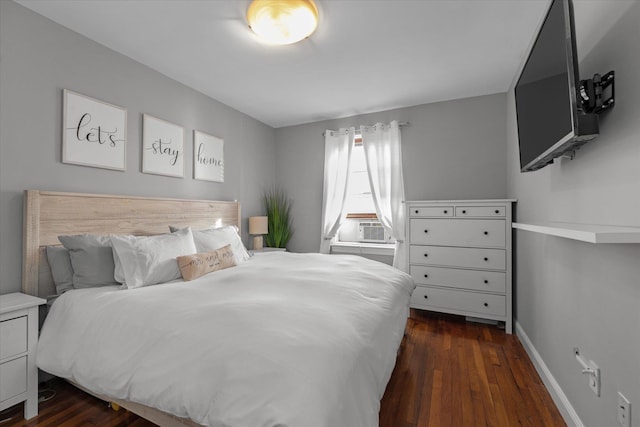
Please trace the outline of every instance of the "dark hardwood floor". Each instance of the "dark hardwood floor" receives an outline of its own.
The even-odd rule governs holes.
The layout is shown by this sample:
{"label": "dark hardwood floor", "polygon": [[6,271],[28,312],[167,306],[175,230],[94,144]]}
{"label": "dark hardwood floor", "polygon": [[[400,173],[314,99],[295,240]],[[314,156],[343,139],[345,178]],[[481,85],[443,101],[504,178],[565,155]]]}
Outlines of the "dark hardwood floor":
{"label": "dark hardwood floor", "polygon": [[[52,382],[51,387],[56,393],[52,399],[39,404],[39,415],[26,422],[23,417],[23,404],[15,405],[10,411],[0,413],[0,427],[19,426],[62,427],[86,427],[90,426],[121,427],[127,426],[134,427],[154,427],[154,424],[123,409],[115,411],[109,407],[107,403],[83,392],[64,381],[57,379]],[[46,396],[51,392],[43,391],[41,385],[40,390],[41,397]],[[4,422],[2,421],[8,418],[12,420]]]}
{"label": "dark hardwood floor", "polygon": [[381,403],[380,427],[413,427],[432,426],[436,427],[483,426],[566,426],[559,412],[518,339],[515,335],[508,335],[496,326],[467,322],[462,318],[412,309],[397,363]]}
{"label": "dark hardwood floor", "polygon": [[[562,426],[566,425],[516,336],[508,335],[495,326],[467,322],[458,317],[412,310],[396,365],[381,404],[380,427],[403,427],[532,426]],[[104,402],[90,396],[62,381],[53,381],[52,387],[56,392],[55,397],[39,405],[39,416],[27,422],[22,418],[22,404],[0,414],[0,427],[28,426],[51,427],[100,426],[118,427],[122,426],[149,427],[155,425],[124,410],[114,411]]]}

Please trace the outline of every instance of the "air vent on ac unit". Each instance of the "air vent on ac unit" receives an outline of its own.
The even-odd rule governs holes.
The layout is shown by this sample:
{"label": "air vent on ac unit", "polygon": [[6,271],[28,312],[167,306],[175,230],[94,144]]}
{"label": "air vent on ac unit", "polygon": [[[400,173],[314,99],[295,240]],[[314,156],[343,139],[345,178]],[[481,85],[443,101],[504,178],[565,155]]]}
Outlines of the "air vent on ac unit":
{"label": "air vent on ac unit", "polygon": [[360,222],[358,230],[358,237],[359,241],[364,242],[381,243],[385,243],[389,240],[389,236],[380,222]]}

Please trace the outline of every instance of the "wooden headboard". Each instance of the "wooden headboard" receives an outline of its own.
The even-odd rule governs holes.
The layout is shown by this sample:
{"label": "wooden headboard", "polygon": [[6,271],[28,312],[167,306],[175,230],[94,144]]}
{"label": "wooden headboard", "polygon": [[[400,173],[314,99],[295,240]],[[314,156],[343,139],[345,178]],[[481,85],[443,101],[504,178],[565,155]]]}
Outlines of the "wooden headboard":
{"label": "wooden headboard", "polygon": [[46,245],[61,245],[57,236],[87,233],[100,235],[117,234],[148,235],[166,234],[169,226],[201,228],[230,225],[241,226],[241,211],[239,202],[199,200],[191,200],[58,192],[26,190],[24,196],[22,292],[31,295],[45,297],[56,293],[46,255]]}

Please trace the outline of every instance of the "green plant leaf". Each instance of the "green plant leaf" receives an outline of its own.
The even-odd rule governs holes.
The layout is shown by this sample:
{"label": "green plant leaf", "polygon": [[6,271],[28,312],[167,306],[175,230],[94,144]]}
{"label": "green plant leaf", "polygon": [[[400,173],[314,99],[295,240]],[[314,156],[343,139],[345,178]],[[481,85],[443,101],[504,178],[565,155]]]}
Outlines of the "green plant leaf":
{"label": "green plant leaf", "polygon": [[291,201],[281,189],[273,188],[273,189],[265,191],[263,199],[268,218],[268,233],[265,237],[265,242],[268,247],[281,248],[285,248],[287,244],[293,235],[293,231],[291,223]]}

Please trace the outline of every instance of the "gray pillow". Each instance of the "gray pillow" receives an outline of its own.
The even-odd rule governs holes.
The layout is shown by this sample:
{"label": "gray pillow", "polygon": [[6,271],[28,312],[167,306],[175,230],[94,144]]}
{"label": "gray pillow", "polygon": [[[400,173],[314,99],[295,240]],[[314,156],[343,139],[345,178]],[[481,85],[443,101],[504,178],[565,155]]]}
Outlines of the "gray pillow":
{"label": "gray pillow", "polygon": [[65,248],[60,246],[47,246],[46,249],[47,257],[58,296],[68,290],[73,289],[73,271],[70,259],[69,251]]}
{"label": "gray pillow", "polygon": [[71,263],[73,270],[73,284],[74,288],[86,288],[102,286],[118,285],[114,278],[114,262],[111,241],[108,236],[99,236],[87,234],[82,235],[66,236],[59,236],[58,239],[69,252]]}

